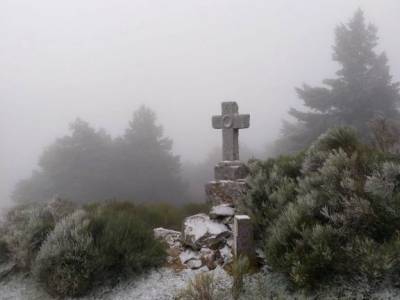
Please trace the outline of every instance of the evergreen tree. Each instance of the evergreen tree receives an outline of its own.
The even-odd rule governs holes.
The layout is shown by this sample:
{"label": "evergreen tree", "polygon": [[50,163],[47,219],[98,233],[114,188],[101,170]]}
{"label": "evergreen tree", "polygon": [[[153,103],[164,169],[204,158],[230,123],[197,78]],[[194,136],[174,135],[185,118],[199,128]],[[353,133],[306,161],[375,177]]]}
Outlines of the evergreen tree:
{"label": "evergreen tree", "polygon": [[333,79],[327,79],[323,81],[324,86],[318,87],[312,87],[306,84],[296,90],[299,97],[304,103],[308,110],[302,111],[292,108],[288,113],[298,121],[294,123],[284,122],[283,137],[277,142],[277,151],[289,153],[304,149],[314,141],[318,136],[329,128],[336,126],[350,126],[356,129],[364,141],[370,141],[368,122],[377,117],[389,119],[399,119],[398,105],[400,101],[399,88],[399,83],[394,83],[390,74],[385,53],[377,54],[374,49],[377,45],[378,40],[376,27],[370,24],[366,24],[362,10],[358,10],[348,24],[342,24],[336,28],[336,38],[334,47],[333,60],[340,64],[340,69],[336,72],[337,77]]}
{"label": "evergreen tree", "polygon": [[180,157],[172,154],[172,140],[163,136],[163,127],[156,124],[156,115],[152,110],[142,105],[134,114],[124,136],[117,141],[117,146],[119,153],[117,157],[119,162],[117,166],[119,172],[115,172],[119,176],[118,181],[119,190],[123,198],[133,198],[143,201],[158,201],[181,202],[185,200],[182,198],[185,188],[180,177]]}
{"label": "evergreen tree", "polygon": [[70,125],[71,134],[58,139],[43,152],[39,161],[40,170],[34,172],[30,179],[21,181],[17,186],[13,195],[14,200],[21,202],[38,201],[46,201],[55,195],[73,200],[86,201],[101,199],[105,199],[113,195],[110,180],[110,175],[107,170],[112,147],[112,139],[102,130],[97,131],[90,126],[87,122],[78,119]]}

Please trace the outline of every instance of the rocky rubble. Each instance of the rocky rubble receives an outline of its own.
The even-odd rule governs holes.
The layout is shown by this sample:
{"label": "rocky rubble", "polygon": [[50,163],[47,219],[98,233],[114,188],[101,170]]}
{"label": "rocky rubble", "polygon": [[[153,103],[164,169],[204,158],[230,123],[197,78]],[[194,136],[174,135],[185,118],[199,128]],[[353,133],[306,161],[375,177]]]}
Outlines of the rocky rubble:
{"label": "rocky rubble", "polygon": [[154,236],[158,239],[163,241],[167,246],[167,251],[168,255],[167,262],[177,268],[199,269],[204,268],[211,270],[215,269],[218,265],[223,266],[232,261],[232,223],[234,212],[234,208],[228,204],[222,204],[211,208],[210,215],[204,214],[197,214],[186,218],[183,223],[182,232],[161,228],[154,228]]}

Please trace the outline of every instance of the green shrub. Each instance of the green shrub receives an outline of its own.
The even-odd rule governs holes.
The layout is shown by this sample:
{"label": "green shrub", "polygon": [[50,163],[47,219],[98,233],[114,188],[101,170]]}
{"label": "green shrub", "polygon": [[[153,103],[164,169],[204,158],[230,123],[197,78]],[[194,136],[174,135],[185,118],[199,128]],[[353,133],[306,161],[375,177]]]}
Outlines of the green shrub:
{"label": "green shrub", "polygon": [[47,291],[51,294],[65,296],[76,296],[83,295],[90,287],[97,269],[97,260],[98,254],[97,250],[94,246],[93,238],[89,230],[90,220],[87,213],[83,210],[79,210],[59,222],[43,244],[36,258],[33,268],[33,274],[39,282],[43,283]]}
{"label": "green shrub", "polygon": [[98,263],[102,273],[109,279],[130,275],[137,275],[150,268],[161,266],[165,258],[165,250],[160,242],[154,239],[153,235],[152,228],[143,221],[143,215],[140,214],[140,209],[137,211],[134,205],[127,203],[108,203],[110,204],[101,205],[91,213],[92,221],[90,226],[90,230],[93,236],[95,246],[99,254],[99,259]]}
{"label": "green shrub", "polygon": [[353,277],[357,275],[365,275],[372,280],[381,280],[385,277],[397,273],[399,252],[398,232],[400,232],[400,167],[399,158],[387,153],[383,153],[360,143],[355,132],[348,128],[335,128],[319,138],[305,153],[292,157],[283,157],[265,162],[257,162],[253,164],[249,184],[251,189],[249,194],[248,205],[253,213],[257,228],[264,240],[264,248],[268,263],[276,270],[286,273],[298,287],[312,287],[337,275]]}
{"label": "green shrub", "polygon": [[164,262],[165,251],[161,243],[154,239],[152,229],[143,221],[139,210],[133,204],[112,202],[104,204],[95,204],[87,206],[85,210],[79,210],[61,220],[42,245],[34,263],[33,272],[36,279],[44,285],[51,294],[61,296],[79,296],[84,294],[91,288],[94,283],[114,283],[118,279],[132,275],[137,275],[151,268],[160,266]]}
{"label": "green shrub", "polygon": [[265,232],[265,228],[269,226],[273,220],[279,216],[288,203],[296,197],[297,193],[297,179],[300,175],[301,165],[303,154],[292,157],[287,156],[283,156],[276,159],[270,159],[265,162],[254,160],[250,163],[250,175],[248,178],[249,191],[248,196],[249,201],[246,202],[245,205],[252,216],[256,227],[256,233],[259,238],[262,238]]}

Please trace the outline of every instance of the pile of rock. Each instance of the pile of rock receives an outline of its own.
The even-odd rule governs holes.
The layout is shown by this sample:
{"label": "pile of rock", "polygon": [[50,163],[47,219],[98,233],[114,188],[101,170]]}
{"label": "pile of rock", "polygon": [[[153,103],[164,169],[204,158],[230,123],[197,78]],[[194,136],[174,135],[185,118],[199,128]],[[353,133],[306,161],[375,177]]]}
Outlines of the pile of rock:
{"label": "pile of rock", "polygon": [[233,237],[232,232],[234,209],[230,204],[222,204],[212,208],[209,215],[205,214],[198,214],[188,217],[184,220],[182,232],[161,228],[154,229],[154,233],[155,237],[165,242],[168,247],[167,251],[168,255],[168,263],[178,268],[183,268],[198,269],[203,267],[211,270],[215,268],[219,265],[223,266],[232,261],[232,251]]}
{"label": "pile of rock", "polygon": [[[176,267],[196,269],[204,267],[214,269],[218,264],[223,266],[232,260],[233,252],[238,256],[241,252],[241,248],[245,249],[247,244],[252,247],[251,239],[252,233],[248,224],[249,218],[241,220],[246,226],[240,229],[236,219],[235,224],[235,230],[233,227],[235,211],[239,211],[242,202],[247,192],[247,185],[245,179],[248,174],[248,167],[239,160],[239,145],[238,141],[239,129],[249,128],[250,115],[242,115],[238,113],[238,106],[236,102],[223,102],[221,106],[223,115],[212,117],[212,127],[223,131],[223,160],[214,167],[215,180],[207,183],[205,187],[207,201],[213,206],[209,214],[199,214],[188,217],[184,220],[182,232],[159,228],[154,229],[155,236],[165,242],[168,246],[168,262]],[[245,237],[239,239],[238,232]],[[235,251],[232,250],[235,239]],[[236,235],[232,234],[233,229]]]}

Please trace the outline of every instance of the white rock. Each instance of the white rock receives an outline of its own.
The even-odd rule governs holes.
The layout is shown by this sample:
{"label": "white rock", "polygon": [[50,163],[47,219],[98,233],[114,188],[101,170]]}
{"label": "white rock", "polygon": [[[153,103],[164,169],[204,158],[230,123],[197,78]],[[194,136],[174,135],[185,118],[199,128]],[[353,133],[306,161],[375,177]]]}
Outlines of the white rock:
{"label": "white rock", "polygon": [[187,245],[191,246],[195,249],[199,249],[203,246],[208,246],[216,244],[222,240],[231,236],[231,232],[227,226],[223,224],[211,220],[209,216],[205,214],[198,214],[185,218],[183,226],[182,241]]}

